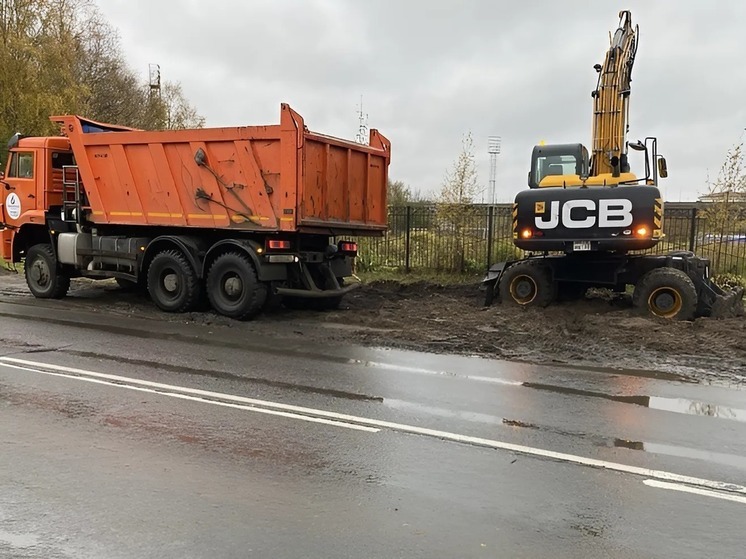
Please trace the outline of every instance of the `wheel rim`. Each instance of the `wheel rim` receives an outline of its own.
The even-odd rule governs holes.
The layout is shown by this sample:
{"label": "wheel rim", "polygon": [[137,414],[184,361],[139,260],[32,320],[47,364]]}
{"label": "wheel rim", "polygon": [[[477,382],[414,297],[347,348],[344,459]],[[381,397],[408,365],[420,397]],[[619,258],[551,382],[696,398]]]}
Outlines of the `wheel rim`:
{"label": "wheel rim", "polygon": [[166,297],[170,300],[174,300],[178,298],[181,290],[181,282],[178,274],[174,269],[167,268],[162,273],[160,282]]}
{"label": "wheel rim", "polygon": [[51,276],[49,268],[46,262],[42,259],[38,259],[33,264],[31,270],[31,279],[40,287],[46,287],[50,284]]}
{"label": "wheel rim", "polygon": [[227,300],[231,302],[237,302],[243,294],[243,283],[240,277],[235,273],[226,273],[221,279],[221,289],[222,293]]}
{"label": "wheel rim", "polygon": [[518,304],[525,305],[531,303],[536,298],[538,291],[538,287],[536,281],[531,276],[525,275],[519,275],[512,279],[510,286],[510,293],[512,297]]}
{"label": "wheel rim", "polygon": [[656,316],[666,318],[671,318],[677,315],[681,310],[683,306],[683,299],[680,293],[676,289],[668,287],[659,287],[652,292],[648,299],[648,306],[651,312]]}

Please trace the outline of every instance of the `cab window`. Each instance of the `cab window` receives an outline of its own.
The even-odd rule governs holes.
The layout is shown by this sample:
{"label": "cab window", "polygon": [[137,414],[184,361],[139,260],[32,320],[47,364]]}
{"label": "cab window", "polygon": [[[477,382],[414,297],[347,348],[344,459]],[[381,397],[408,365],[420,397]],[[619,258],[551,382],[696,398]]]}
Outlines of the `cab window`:
{"label": "cab window", "polygon": [[52,169],[61,169],[66,166],[74,166],[75,162],[74,157],[72,152],[52,152]]}
{"label": "cab window", "polygon": [[580,174],[580,163],[574,155],[553,155],[551,156],[542,156],[537,159],[537,163],[534,172],[534,179],[537,185],[547,176],[552,175],[571,175]]}
{"label": "cab window", "polygon": [[14,152],[12,155],[8,178],[20,178],[29,179],[33,178],[34,158],[33,152]]}

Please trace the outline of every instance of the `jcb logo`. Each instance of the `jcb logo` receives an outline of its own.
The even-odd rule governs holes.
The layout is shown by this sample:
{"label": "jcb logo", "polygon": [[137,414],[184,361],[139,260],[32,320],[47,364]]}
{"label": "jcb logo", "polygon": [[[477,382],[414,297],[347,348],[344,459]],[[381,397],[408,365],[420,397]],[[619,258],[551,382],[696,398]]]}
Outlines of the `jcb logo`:
{"label": "jcb logo", "polygon": [[547,215],[545,202],[535,202],[535,224],[538,229],[555,229],[560,225],[570,229],[586,229],[596,226],[604,228],[615,227],[627,227],[633,224],[632,207],[632,201],[625,199],[603,199],[596,202],[592,200],[583,199],[566,201],[563,205],[560,201],[552,201],[548,203],[549,210]]}

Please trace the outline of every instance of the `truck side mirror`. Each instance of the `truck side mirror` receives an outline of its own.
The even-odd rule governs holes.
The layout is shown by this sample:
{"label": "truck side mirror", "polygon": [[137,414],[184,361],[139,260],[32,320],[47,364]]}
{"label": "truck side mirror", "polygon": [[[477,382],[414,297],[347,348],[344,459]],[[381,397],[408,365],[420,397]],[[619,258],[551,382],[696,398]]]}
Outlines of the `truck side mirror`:
{"label": "truck side mirror", "polygon": [[663,156],[659,157],[657,162],[658,166],[658,171],[659,175],[661,178],[665,178],[668,176],[666,160]]}

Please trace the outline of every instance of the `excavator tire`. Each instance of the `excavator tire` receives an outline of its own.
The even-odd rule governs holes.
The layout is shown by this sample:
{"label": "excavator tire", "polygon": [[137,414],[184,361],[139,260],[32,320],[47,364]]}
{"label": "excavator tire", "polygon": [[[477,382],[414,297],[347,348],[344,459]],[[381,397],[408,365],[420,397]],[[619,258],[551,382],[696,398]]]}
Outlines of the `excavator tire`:
{"label": "excavator tire", "polygon": [[499,288],[501,301],[527,307],[546,307],[557,298],[557,286],[553,280],[549,267],[537,259],[520,261],[512,265],[505,271],[500,279]]}
{"label": "excavator tire", "polygon": [[662,318],[681,320],[693,320],[697,309],[698,299],[696,288],[691,278],[683,271],[673,268],[664,267],[654,269],[644,275],[636,286],[633,295],[633,306],[640,312]]}

